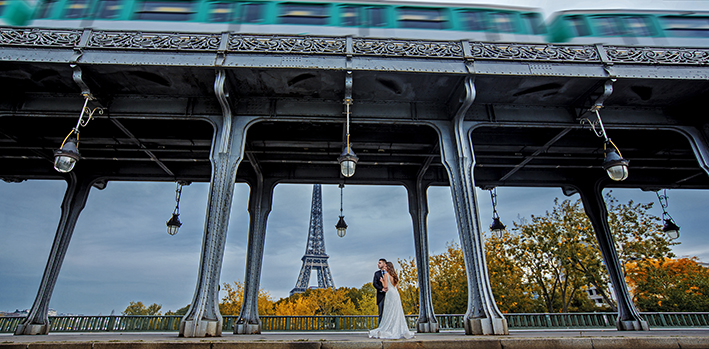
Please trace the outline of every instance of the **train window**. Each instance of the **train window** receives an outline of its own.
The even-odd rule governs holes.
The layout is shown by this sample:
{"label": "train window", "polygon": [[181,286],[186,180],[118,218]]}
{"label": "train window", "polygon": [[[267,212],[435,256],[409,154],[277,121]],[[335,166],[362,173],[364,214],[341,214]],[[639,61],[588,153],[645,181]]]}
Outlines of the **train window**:
{"label": "train window", "polygon": [[571,16],[565,18],[566,22],[567,22],[568,26],[572,32],[572,36],[588,36],[591,34],[589,29],[583,17],[577,16]]}
{"label": "train window", "polygon": [[341,7],[340,10],[341,25],[346,26],[356,26],[360,25],[360,21],[358,13],[358,7],[347,6],[345,7]]}
{"label": "train window", "polygon": [[623,33],[618,24],[617,18],[613,17],[592,17],[591,20],[593,28],[595,29],[598,35],[603,36],[615,36],[622,35]]}
{"label": "train window", "polygon": [[477,11],[466,11],[461,13],[462,17],[463,26],[465,30],[476,31],[481,31],[487,28],[485,21],[485,17],[483,12]]}
{"label": "train window", "polygon": [[7,1],[0,1],[0,16],[2,15],[7,4]]}
{"label": "train window", "polygon": [[102,19],[114,19],[119,17],[121,12],[122,8],[121,0],[102,0],[99,4],[99,8],[97,14],[97,18]]}
{"label": "train window", "polygon": [[70,19],[79,18],[84,17],[86,12],[88,8],[88,4],[89,0],[69,0],[66,4],[64,16],[65,18]]}
{"label": "train window", "polygon": [[279,23],[288,24],[299,24],[322,25],[328,24],[328,7],[323,4],[310,4],[290,3],[286,3],[279,6]]}
{"label": "train window", "polygon": [[542,19],[540,15],[536,13],[530,14],[523,14],[522,17],[523,24],[525,28],[525,33],[534,34],[542,34],[545,32],[545,28]]}
{"label": "train window", "polygon": [[38,9],[36,18],[42,19],[45,18],[49,18],[51,15],[54,8],[58,1],[56,0],[45,0],[40,4]]}
{"label": "train window", "polygon": [[366,12],[367,16],[367,25],[371,27],[383,27],[387,26],[386,13],[385,8],[377,7],[373,7],[371,8],[367,8]]}
{"label": "train window", "polygon": [[652,25],[649,18],[643,17],[625,17],[621,19],[627,33],[636,36],[649,36],[653,35]]}
{"label": "train window", "polygon": [[243,23],[258,23],[264,21],[263,9],[264,11],[264,4],[251,3],[249,4],[244,4],[242,8],[242,17],[241,19]]}
{"label": "train window", "polygon": [[144,1],[139,4],[139,9],[135,14],[135,19],[148,20],[182,21],[186,21],[191,19],[195,12],[195,1]]}
{"label": "train window", "polygon": [[397,8],[397,20],[400,27],[405,28],[430,29],[445,29],[447,20],[443,14],[441,9],[429,8]]}
{"label": "train window", "polygon": [[234,3],[214,2],[209,5],[209,22],[229,22],[232,20],[234,11]]}
{"label": "train window", "polygon": [[504,13],[497,12],[493,13],[489,14],[492,24],[492,27],[496,29],[496,31],[510,33],[515,32],[514,20],[513,19],[513,14],[509,13]]}
{"label": "train window", "polygon": [[709,37],[709,17],[679,17],[667,16],[659,18],[662,24],[669,36],[682,37]]}

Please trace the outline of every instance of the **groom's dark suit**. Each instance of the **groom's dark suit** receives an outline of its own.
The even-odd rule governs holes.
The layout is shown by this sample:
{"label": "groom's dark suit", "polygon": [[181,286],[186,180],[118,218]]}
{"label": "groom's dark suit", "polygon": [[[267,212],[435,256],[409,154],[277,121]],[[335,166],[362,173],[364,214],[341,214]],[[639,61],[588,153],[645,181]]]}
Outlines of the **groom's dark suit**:
{"label": "groom's dark suit", "polygon": [[381,322],[384,304],[384,299],[386,294],[383,290],[383,285],[380,279],[384,277],[382,270],[379,270],[375,272],[373,279],[373,285],[377,291],[376,300],[378,307],[379,322]]}

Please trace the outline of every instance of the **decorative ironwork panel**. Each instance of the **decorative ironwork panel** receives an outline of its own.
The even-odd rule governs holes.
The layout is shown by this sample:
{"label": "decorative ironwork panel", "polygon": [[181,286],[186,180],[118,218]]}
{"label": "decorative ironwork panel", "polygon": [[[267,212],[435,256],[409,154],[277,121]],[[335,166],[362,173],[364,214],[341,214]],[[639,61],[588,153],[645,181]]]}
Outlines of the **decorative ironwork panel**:
{"label": "decorative ironwork panel", "polygon": [[354,54],[363,55],[386,56],[400,56],[420,58],[463,58],[463,48],[461,42],[414,41],[382,39],[355,39],[353,43]]}
{"label": "decorative ironwork panel", "polygon": [[618,63],[659,64],[679,64],[702,65],[709,64],[709,49],[687,48],[663,48],[631,47],[621,47],[607,46],[605,48],[607,56],[611,62]]}
{"label": "decorative ironwork panel", "polygon": [[229,40],[228,47],[228,51],[239,52],[287,53],[320,54],[345,54],[346,38],[313,37],[279,36],[232,35]]}
{"label": "decorative ironwork panel", "polygon": [[585,62],[591,61],[596,62],[600,61],[597,49],[592,46],[565,46],[524,44],[502,43],[486,43],[479,42],[475,43],[471,43],[471,55],[476,59],[522,60],[535,61]]}
{"label": "decorative ironwork panel", "polygon": [[2,28],[0,31],[0,45],[34,46],[51,47],[72,47],[76,45],[80,42],[82,31],[78,30],[64,30],[32,29]]}
{"label": "decorative ironwork panel", "polygon": [[97,48],[143,49],[201,51],[214,51],[218,49],[222,35],[212,34],[181,34],[159,33],[123,32],[95,32],[90,38],[87,47]]}

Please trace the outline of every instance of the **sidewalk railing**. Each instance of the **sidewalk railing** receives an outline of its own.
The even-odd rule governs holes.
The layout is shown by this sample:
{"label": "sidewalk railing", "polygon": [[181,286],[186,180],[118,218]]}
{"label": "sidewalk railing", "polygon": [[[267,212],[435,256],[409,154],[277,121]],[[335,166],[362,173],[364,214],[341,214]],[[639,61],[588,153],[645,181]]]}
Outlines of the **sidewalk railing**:
{"label": "sidewalk railing", "polygon": [[[158,316],[50,316],[50,332],[171,332],[178,331],[182,315],[162,315]],[[377,315],[346,315],[344,316],[260,316],[263,331],[363,331],[375,328],[377,324]],[[616,313],[511,313],[505,315],[510,329],[564,329],[615,328]],[[709,312],[681,313],[677,312],[669,313],[648,312],[641,314],[651,328],[709,328]],[[442,314],[436,316],[440,330],[463,330],[463,315],[454,315]],[[19,317],[0,317],[0,333],[13,333],[17,326],[25,318]],[[230,333],[238,316],[223,316],[223,332]],[[406,315],[409,328],[414,329],[418,315]]]}

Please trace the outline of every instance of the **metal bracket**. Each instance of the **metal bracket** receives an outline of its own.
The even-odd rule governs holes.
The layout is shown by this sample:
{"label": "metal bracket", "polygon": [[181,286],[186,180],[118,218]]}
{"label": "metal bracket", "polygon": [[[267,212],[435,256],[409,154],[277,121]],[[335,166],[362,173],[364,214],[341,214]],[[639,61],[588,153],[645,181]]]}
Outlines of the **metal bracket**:
{"label": "metal bracket", "polygon": [[606,81],[604,85],[604,91],[602,95],[597,99],[596,100],[593,105],[590,109],[591,112],[594,112],[602,108],[603,106],[604,101],[612,94],[613,90],[613,83],[618,79],[612,78]]}

